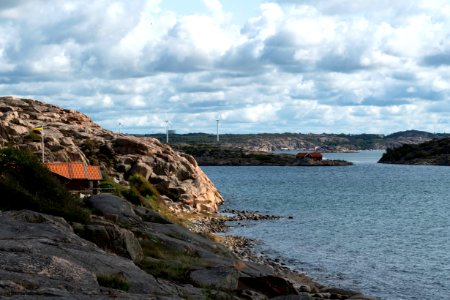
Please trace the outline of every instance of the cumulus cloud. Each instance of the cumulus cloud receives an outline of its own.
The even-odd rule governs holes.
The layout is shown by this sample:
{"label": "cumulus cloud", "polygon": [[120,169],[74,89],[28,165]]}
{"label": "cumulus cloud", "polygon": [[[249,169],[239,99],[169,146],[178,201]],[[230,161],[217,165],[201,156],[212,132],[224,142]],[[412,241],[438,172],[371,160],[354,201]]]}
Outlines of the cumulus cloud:
{"label": "cumulus cloud", "polygon": [[428,1],[345,1],[339,0],[261,1],[256,14],[242,24],[233,24],[233,10],[226,10],[220,0],[203,0],[204,11],[187,14],[182,11],[164,10],[160,0],[137,1],[109,0],[87,1],[7,1],[0,2],[0,93],[36,98],[88,113],[94,120],[115,131],[119,120],[129,132],[161,132],[164,119],[172,120],[172,128],[181,131],[214,131],[215,119],[220,112],[228,132],[296,131],[309,132],[388,132],[413,128],[431,130],[430,120],[445,125],[450,114],[447,101],[450,94],[450,5],[446,0]]}

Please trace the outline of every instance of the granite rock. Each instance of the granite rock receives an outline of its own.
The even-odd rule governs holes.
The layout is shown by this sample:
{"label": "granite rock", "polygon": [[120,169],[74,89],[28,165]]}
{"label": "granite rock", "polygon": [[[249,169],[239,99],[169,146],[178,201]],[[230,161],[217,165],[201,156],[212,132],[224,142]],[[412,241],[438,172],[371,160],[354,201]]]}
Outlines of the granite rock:
{"label": "granite rock", "polygon": [[161,194],[169,198],[176,203],[187,204],[196,210],[216,212],[223,199],[213,184],[198,166],[193,158],[173,150],[170,146],[152,138],[140,138],[122,134],[117,134],[102,128],[87,116],[79,112],[40,102],[35,100],[10,97],[0,97],[0,145],[13,145],[29,149],[39,155],[42,149],[39,137],[32,134],[32,129],[39,126],[44,126],[45,156],[46,161],[80,161],[92,164],[100,164],[103,173],[117,182],[125,183],[129,177],[134,174],[141,175],[155,185]]}

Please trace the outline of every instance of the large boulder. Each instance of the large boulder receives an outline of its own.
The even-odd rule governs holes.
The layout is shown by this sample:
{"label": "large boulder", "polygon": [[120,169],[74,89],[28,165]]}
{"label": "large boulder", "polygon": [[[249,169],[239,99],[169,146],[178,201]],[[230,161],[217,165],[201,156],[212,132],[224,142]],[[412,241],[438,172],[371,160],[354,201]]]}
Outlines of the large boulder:
{"label": "large boulder", "polygon": [[102,128],[87,116],[77,111],[65,109],[52,105],[33,100],[10,97],[0,97],[0,143],[13,143],[18,145],[22,148],[28,148],[39,154],[42,149],[40,144],[35,143],[29,133],[35,127],[44,125],[45,143],[45,161],[79,161],[101,165],[103,173],[117,182],[126,182],[130,175],[139,174],[157,186],[161,194],[169,198],[174,202],[188,205],[197,210],[206,211],[217,211],[218,207],[224,200],[212,183],[198,166],[192,157],[175,151],[169,146],[151,138],[141,138],[114,133]]}
{"label": "large boulder", "polygon": [[143,220],[134,212],[132,204],[125,200],[121,198],[111,194],[101,194],[99,195],[95,195],[87,199],[88,204],[93,208],[96,213],[106,217],[113,220],[117,219],[118,222],[126,226],[130,226],[138,224]]}
{"label": "large boulder", "polygon": [[112,140],[112,142],[113,148],[116,153],[124,155],[125,154],[131,154],[146,155],[150,153],[149,148],[141,139],[130,137],[118,137]]}
{"label": "large boulder", "polygon": [[120,227],[108,221],[93,216],[94,221],[91,224],[87,225],[78,224],[75,228],[76,233],[85,239],[93,242],[102,249],[133,260],[133,262],[138,263],[143,260],[143,251],[138,240],[131,231]]}

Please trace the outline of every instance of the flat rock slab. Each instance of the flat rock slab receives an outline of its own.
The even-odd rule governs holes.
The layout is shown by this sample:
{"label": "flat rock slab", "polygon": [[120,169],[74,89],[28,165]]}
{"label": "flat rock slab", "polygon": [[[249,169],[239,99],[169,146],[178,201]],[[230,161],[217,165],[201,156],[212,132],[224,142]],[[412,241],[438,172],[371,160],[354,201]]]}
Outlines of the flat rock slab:
{"label": "flat rock slab", "polygon": [[114,195],[110,194],[101,194],[93,196],[88,199],[88,203],[94,208],[96,212],[106,217],[116,216],[119,223],[127,225],[134,225],[142,222],[142,219],[135,213],[131,204],[125,200]]}
{"label": "flat rock slab", "polygon": [[230,267],[218,267],[214,268],[207,268],[194,271],[190,272],[190,277],[193,283],[198,286],[206,288],[218,289],[223,290],[236,290],[238,282],[239,272]]}
{"label": "flat rock slab", "polygon": [[127,280],[130,294],[140,294],[145,299],[149,294],[168,295],[177,295],[177,292],[168,286],[157,282],[155,278],[138,268],[132,261],[99,249],[96,245],[75,235],[70,226],[65,220],[60,218],[25,210],[19,211],[0,212],[0,296],[53,295],[78,295],[76,299],[82,299],[81,295],[101,295],[101,289],[96,280],[96,275],[122,274]]}

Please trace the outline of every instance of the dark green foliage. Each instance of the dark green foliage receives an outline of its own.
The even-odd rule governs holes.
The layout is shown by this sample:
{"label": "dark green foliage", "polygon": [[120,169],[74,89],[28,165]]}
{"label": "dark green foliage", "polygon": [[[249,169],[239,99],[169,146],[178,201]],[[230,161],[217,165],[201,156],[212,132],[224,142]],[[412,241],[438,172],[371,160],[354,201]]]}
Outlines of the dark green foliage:
{"label": "dark green foliage", "polygon": [[130,202],[136,205],[140,205],[142,201],[141,201],[139,193],[134,187],[127,188],[119,184],[108,178],[106,178],[100,182],[99,187],[105,191],[115,195],[119,197],[124,198]]}
{"label": "dark green foliage", "polygon": [[141,175],[135,174],[136,175],[132,175],[129,179],[129,182],[132,190],[134,188],[137,193],[142,196],[146,198],[155,198],[159,196],[159,193],[157,189],[149,182],[143,177]]}
{"label": "dark green foliage", "polygon": [[114,273],[116,274],[106,275],[97,275],[97,281],[100,286],[116,289],[120,290],[127,291],[129,290],[129,286],[127,278],[122,274],[120,273]]}
{"label": "dark green foliage", "polygon": [[122,194],[127,200],[136,205],[140,205],[149,206],[148,200],[154,200],[160,195],[157,189],[149,182],[139,174],[133,174],[129,179],[130,188],[122,191]]}
{"label": "dark green foliage", "polygon": [[135,205],[139,205],[143,204],[143,199],[141,199],[141,197],[139,193],[135,187],[130,187],[129,189],[122,191],[122,194],[124,198],[130,202]]}
{"label": "dark green foliage", "polygon": [[123,193],[126,189],[117,183],[110,179],[106,177],[99,183],[99,188],[100,188],[107,192],[115,195],[119,197],[123,197]]}
{"label": "dark green foliage", "polygon": [[40,142],[42,138],[41,135],[38,134],[33,131],[30,131],[29,134],[24,137],[24,140],[27,140],[36,142]]}
{"label": "dark green foliage", "polygon": [[445,165],[450,165],[450,138],[444,138],[442,139],[436,139],[417,145],[406,144],[394,149],[387,149],[385,154],[382,157],[379,162],[384,163],[415,163],[419,164],[425,161],[430,164]]}
{"label": "dark green foliage", "polygon": [[100,182],[99,187],[103,189],[108,189],[107,191],[119,197],[123,197],[130,202],[136,205],[150,206],[145,203],[149,200],[154,200],[160,195],[157,189],[150,183],[146,180],[140,175],[137,174],[130,176],[129,181],[130,187],[128,188],[124,187],[113,181],[108,178],[105,179]]}
{"label": "dark green foliage", "polygon": [[386,138],[390,138],[395,139],[393,138],[408,137],[415,137],[420,136],[424,138],[432,139],[435,135],[431,133],[423,131],[413,130],[409,130],[407,131],[403,131],[394,133],[386,136]]}
{"label": "dark green foliage", "polygon": [[12,148],[4,148],[0,150],[0,210],[12,210],[27,209],[59,216],[63,217],[71,221],[86,222],[89,218],[89,212],[83,206],[82,201],[73,197],[38,159],[30,151],[23,151]]}
{"label": "dark green foliage", "polygon": [[145,258],[140,264],[140,267],[146,272],[158,278],[162,278],[178,282],[186,283],[190,282],[189,281],[190,266],[177,261],[171,260],[162,260],[149,258]]}

